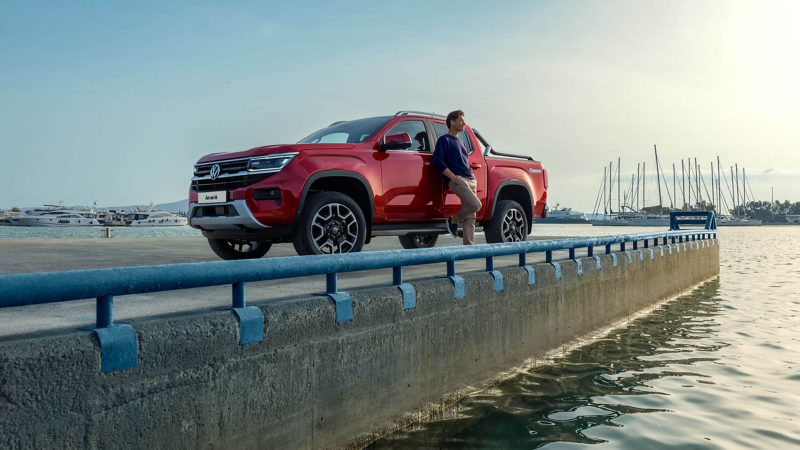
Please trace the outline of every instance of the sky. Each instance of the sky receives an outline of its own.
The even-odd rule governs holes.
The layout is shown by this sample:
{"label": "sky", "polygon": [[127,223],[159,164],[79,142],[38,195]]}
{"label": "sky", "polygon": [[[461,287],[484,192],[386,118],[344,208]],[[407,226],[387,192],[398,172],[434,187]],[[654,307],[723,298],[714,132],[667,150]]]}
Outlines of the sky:
{"label": "sky", "polygon": [[[132,2],[40,2],[5,0],[0,3],[0,151],[2,158],[0,209],[49,203],[119,205],[171,202],[186,198],[193,164],[204,154],[296,141],[333,121],[392,114],[405,109],[444,113],[457,109],[499,151],[530,154],[549,170],[549,202],[592,213],[605,168],[620,157],[624,191],[639,162],[647,163],[649,177],[655,176],[654,143],[671,186],[671,164],[696,157],[710,183],[710,163],[719,156],[723,167],[745,167],[755,198],[769,201],[774,186],[775,199],[800,201],[800,1],[547,1],[259,2],[148,1]],[[655,183],[649,182],[647,199],[658,195]]]}

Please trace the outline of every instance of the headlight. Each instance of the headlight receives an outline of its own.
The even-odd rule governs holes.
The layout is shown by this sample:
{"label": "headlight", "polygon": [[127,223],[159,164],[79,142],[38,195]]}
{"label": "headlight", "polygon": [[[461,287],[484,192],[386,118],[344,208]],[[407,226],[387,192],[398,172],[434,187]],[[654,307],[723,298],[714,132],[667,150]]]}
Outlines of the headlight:
{"label": "headlight", "polygon": [[298,153],[285,153],[283,154],[279,154],[256,158],[250,159],[247,170],[250,171],[272,171],[276,172],[279,171],[287,165]]}
{"label": "headlight", "polygon": [[194,166],[193,171],[194,176],[197,176],[199,172],[199,170],[198,166]]}

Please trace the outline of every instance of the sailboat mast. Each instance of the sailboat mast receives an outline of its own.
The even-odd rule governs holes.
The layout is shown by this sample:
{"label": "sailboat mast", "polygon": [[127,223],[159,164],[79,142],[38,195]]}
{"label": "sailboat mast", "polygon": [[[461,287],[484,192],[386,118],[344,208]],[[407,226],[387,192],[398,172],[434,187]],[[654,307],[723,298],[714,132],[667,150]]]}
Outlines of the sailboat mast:
{"label": "sailboat mast", "polygon": [[713,210],[716,215],[716,210],[717,206],[716,203],[714,185],[715,187],[714,180],[714,172],[713,163],[714,162],[710,163],[711,175],[712,193],[711,191],[712,198],[712,202]]}
{"label": "sailboat mast", "polygon": [[743,201],[744,211],[745,217],[747,214],[747,189],[745,169],[743,166],[742,173],[742,179]]}
{"label": "sailboat mast", "polygon": [[733,167],[732,165],[730,169],[731,181],[731,194],[733,206],[733,216],[736,216],[737,212],[736,211],[737,207],[736,202],[736,195],[734,191],[734,184],[735,180],[733,171]]}
{"label": "sailboat mast", "polygon": [[685,211],[686,209],[686,196],[685,175],[685,165],[683,159],[682,161],[682,198],[683,202],[681,210]]}
{"label": "sailboat mast", "polygon": [[[677,203],[676,188],[676,168],[674,162],[673,165],[673,196],[675,203]],[[677,205],[673,205],[673,210],[675,210]]]}
{"label": "sailboat mast", "polygon": [[735,164],[736,172],[736,194],[737,202],[736,200],[737,208],[737,217],[739,213],[740,215],[741,205],[740,201],[739,184],[739,178],[738,163]]}
{"label": "sailboat mast", "polygon": [[618,195],[618,214],[622,213],[621,212],[621,168],[620,170],[621,162],[621,158],[618,158],[618,171],[617,175]]}
{"label": "sailboat mast", "polygon": [[[700,210],[700,201],[702,201],[703,197],[700,193],[700,171],[697,165],[697,157],[694,160],[694,198],[697,205],[697,209]],[[689,162],[692,162],[690,158]]]}
{"label": "sailboat mast", "polygon": [[717,171],[718,175],[717,180],[718,197],[720,204],[719,211],[721,215],[722,213],[722,209],[721,202],[722,204],[721,185],[721,179],[722,175],[721,170],[719,156],[717,156]]}
{"label": "sailboat mast", "polygon": [[612,208],[611,210],[612,200],[613,178],[613,171],[612,167],[613,163],[611,161],[609,164],[609,178],[610,182],[609,185],[608,206],[608,210],[612,212],[613,213]]}
{"label": "sailboat mast", "polygon": [[656,145],[654,145],[655,158],[656,162],[656,168],[657,178],[659,197],[659,201],[660,213],[663,214],[663,206],[660,181],[660,174],[658,158],[657,153]]}
{"label": "sailboat mast", "polygon": [[641,164],[637,163],[636,185],[636,209],[640,211],[639,202],[639,188],[640,174]]}
{"label": "sailboat mast", "polygon": [[[688,192],[688,199],[690,204],[692,203],[692,172],[691,168],[690,159],[689,159],[686,164],[687,170]],[[690,205],[689,209],[690,210],[692,209]]]}

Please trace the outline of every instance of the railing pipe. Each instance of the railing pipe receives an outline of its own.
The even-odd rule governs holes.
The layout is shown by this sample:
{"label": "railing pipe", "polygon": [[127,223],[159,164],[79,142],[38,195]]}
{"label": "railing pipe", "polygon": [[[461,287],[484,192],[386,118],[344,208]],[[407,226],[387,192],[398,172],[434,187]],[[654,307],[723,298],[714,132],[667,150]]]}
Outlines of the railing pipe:
{"label": "railing pipe", "polygon": [[327,292],[336,292],[336,273],[448,262],[448,275],[455,275],[455,261],[545,251],[552,263],[552,252],[578,247],[605,246],[608,254],[612,245],[644,239],[670,238],[691,234],[691,230],[535,241],[424,249],[396,250],[334,255],[287,257],[233,261],[221,261],[165,265],[6,275],[0,276],[0,307],[7,307],[110,296],[125,295],[249,282],[327,274]]}

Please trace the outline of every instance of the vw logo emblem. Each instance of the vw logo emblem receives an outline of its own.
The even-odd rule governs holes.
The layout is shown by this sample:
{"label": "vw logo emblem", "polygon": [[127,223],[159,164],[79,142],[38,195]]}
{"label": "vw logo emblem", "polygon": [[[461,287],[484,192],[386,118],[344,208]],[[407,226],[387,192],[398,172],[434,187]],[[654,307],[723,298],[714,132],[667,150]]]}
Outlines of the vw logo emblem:
{"label": "vw logo emblem", "polygon": [[216,180],[219,177],[221,169],[219,165],[220,164],[217,164],[213,165],[210,171],[210,176],[212,180]]}

